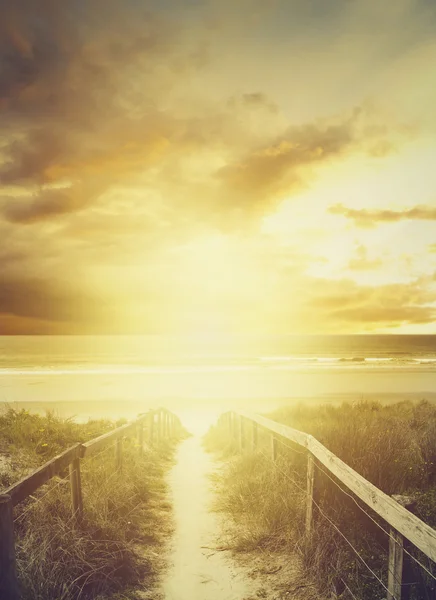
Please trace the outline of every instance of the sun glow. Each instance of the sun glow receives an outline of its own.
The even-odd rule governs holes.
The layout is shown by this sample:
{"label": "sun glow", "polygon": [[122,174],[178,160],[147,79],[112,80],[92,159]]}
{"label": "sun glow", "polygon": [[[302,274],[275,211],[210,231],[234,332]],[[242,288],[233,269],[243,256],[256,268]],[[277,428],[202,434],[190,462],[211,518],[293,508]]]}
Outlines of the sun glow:
{"label": "sun glow", "polygon": [[183,316],[184,326],[192,335],[213,335],[227,329],[236,327],[239,316],[247,302],[259,292],[259,277],[258,268],[248,258],[242,246],[224,235],[214,234],[213,235],[197,238],[179,250],[176,261],[177,265],[174,275],[176,279],[176,291],[180,311]]}

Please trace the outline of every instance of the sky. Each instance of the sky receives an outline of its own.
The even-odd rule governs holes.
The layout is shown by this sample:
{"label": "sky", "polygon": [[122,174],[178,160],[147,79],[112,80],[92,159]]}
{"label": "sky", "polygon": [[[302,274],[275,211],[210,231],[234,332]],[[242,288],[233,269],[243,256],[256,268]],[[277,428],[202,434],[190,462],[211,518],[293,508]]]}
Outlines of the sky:
{"label": "sky", "polygon": [[432,1],[410,0],[382,3],[377,0],[188,0],[0,0],[0,334],[172,333],[191,334],[249,333],[436,333],[436,179],[434,175],[436,147],[436,4]]}

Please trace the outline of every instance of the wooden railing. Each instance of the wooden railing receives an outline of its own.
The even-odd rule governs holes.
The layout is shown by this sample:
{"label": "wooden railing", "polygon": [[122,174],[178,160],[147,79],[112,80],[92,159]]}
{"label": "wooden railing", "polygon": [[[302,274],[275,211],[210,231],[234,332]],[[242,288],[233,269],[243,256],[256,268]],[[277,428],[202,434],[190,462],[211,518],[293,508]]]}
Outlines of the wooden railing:
{"label": "wooden railing", "polygon": [[313,509],[316,502],[314,495],[314,486],[316,475],[316,466],[322,465],[339,481],[368,507],[389,525],[389,546],[387,596],[388,600],[403,600],[409,592],[402,587],[404,552],[404,539],[410,542],[432,561],[436,563],[436,531],[410,512],[406,508],[368,481],[331,452],[312,436],[261,416],[243,411],[223,413],[218,421],[218,425],[225,427],[234,444],[242,451],[247,450],[249,441],[247,427],[251,425],[251,449],[255,451],[258,444],[258,431],[259,427],[271,434],[271,458],[275,462],[277,458],[277,441],[280,436],[307,450],[307,468],[305,526],[306,540],[311,537],[313,529]]}
{"label": "wooden railing", "polygon": [[15,562],[14,519],[13,514],[14,506],[23,501],[54,477],[59,475],[68,469],[70,484],[73,516],[76,522],[81,520],[83,516],[83,501],[80,470],[81,460],[89,457],[100,451],[103,447],[115,443],[115,467],[118,471],[122,471],[123,439],[137,435],[138,442],[138,451],[141,456],[144,450],[144,426],[147,426],[147,442],[151,446],[163,439],[171,438],[179,434],[182,429],[181,421],[176,415],[165,409],[161,408],[140,415],[137,419],[85,443],[78,443],[52,459],[22,479],[3,491],[0,495],[0,600],[20,600],[20,594]]}

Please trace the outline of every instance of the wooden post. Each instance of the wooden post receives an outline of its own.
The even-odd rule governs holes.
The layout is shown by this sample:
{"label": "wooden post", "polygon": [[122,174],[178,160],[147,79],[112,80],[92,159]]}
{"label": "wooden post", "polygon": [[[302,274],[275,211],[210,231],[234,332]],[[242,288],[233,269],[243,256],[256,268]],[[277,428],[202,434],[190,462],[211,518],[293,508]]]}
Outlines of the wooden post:
{"label": "wooden post", "polygon": [[164,438],[165,439],[166,420],[166,416],[164,411],[160,411],[160,440],[161,442]]}
{"label": "wooden post", "polygon": [[153,443],[154,439],[154,431],[155,413],[151,412],[149,416],[149,425],[148,436],[150,447]]}
{"label": "wooden post", "polygon": [[69,468],[70,486],[71,492],[72,510],[76,521],[80,522],[83,517],[83,503],[81,483],[80,463],[80,459],[76,458],[70,463]]}
{"label": "wooden post", "polygon": [[272,461],[275,462],[276,462],[277,458],[277,439],[273,433],[271,436],[271,441]]}
{"label": "wooden post", "polygon": [[117,471],[121,472],[122,470],[122,438],[121,436],[117,438],[116,443],[116,467]]}
{"label": "wooden post", "polygon": [[[412,552],[413,545],[411,543],[407,538],[403,538],[403,557],[402,580],[401,600],[409,600],[411,595],[411,585],[415,580],[414,570],[410,553]],[[395,501],[415,515],[415,510],[417,502],[416,497],[400,494],[393,494],[392,497]]]}
{"label": "wooden post", "polygon": [[233,413],[233,427],[232,425],[233,433],[233,439],[234,447],[237,448],[239,447],[239,423],[238,419],[239,419],[238,415],[235,413]]}
{"label": "wooden post", "polygon": [[315,468],[315,463],[314,458],[310,452],[308,452],[307,463],[307,475],[306,498],[306,519],[305,526],[306,540],[308,541],[311,535],[313,523],[313,500],[314,490]]}
{"label": "wooden post", "polygon": [[140,457],[142,457],[144,448],[143,449],[144,443],[143,428],[143,424],[142,422],[138,424],[138,435],[139,453]]}
{"label": "wooden post", "polygon": [[388,587],[387,600],[401,600],[402,577],[403,569],[403,536],[391,527],[390,529],[389,548],[388,571]]}
{"label": "wooden post", "polygon": [[156,422],[156,431],[157,435],[156,436],[159,443],[162,441],[162,411],[158,410],[156,414],[157,417]]}
{"label": "wooden post", "polygon": [[0,598],[11,600],[20,600],[21,596],[16,571],[15,549],[14,536],[13,511],[11,496],[4,494],[0,496]]}
{"label": "wooden post", "polygon": [[241,452],[243,452],[245,447],[245,427],[244,418],[241,416],[239,416],[239,447]]}
{"label": "wooden post", "polygon": [[252,447],[254,453],[257,449],[258,443],[258,428],[257,423],[253,421],[252,424]]}
{"label": "wooden post", "polygon": [[155,431],[156,435],[155,435],[157,443],[161,442],[160,441],[160,437],[161,433],[160,428],[160,411],[157,411],[155,415]]}

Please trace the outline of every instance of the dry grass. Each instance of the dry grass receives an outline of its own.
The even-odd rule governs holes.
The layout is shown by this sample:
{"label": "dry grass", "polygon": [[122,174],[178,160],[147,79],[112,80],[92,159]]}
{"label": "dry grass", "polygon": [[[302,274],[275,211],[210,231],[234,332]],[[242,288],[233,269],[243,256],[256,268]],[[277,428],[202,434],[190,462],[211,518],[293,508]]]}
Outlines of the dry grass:
{"label": "dry grass", "polygon": [[[360,510],[355,498],[346,494],[322,472],[317,471],[316,495],[322,511],[343,533],[376,575],[370,574],[345,540],[316,508],[313,537],[308,544],[304,538],[306,456],[299,447],[286,440],[285,445],[279,443],[277,463],[271,461],[270,436],[260,432],[258,453],[239,455],[220,429],[212,428],[206,439],[207,448],[218,452],[225,460],[221,474],[217,477],[218,509],[230,517],[233,524],[228,533],[228,544],[237,551],[243,552],[255,549],[291,554],[296,550],[300,553],[308,573],[316,578],[320,594],[346,599],[353,598],[346,586],[350,588],[355,597],[367,600],[379,600],[387,595],[376,576],[386,584],[388,538],[378,526]],[[416,513],[432,525],[436,517],[435,486],[436,438],[436,407],[426,402],[417,404],[403,403],[386,407],[376,403],[358,403],[354,405],[288,408],[276,412],[268,417],[312,434],[346,462],[387,493],[411,493],[418,499]],[[410,600],[429,600],[435,593],[431,581],[418,566],[412,575],[416,585],[411,586]],[[372,513],[373,519],[386,528]]]}
{"label": "dry grass", "polygon": [[[82,461],[82,479],[84,506],[84,520],[78,525],[72,518],[68,473],[53,479],[31,498],[16,507],[15,516],[17,564],[24,600],[57,600],[111,598],[136,599],[155,588],[158,575],[164,564],[164,546],[172,528],[171,507],[166,498],[165,474],[172,462],[174,443],[163,443],[156,449],[149,449],[141,458],[134,438],[123,442],[123,472],[118,474],[115,467],[114,447],[105,448],[100,454]],[[79,425],[50,416],[45,417],[9,412],[0,419],[0,431],[6,420],[13,425],[12,432],[19,432],[15,438],[9,429],[9,445],[4,449],[10,455],[10,469],[1,477],[9,483],[21,472],[26,461],[33,466],[50,458],[50,453],[40,452],[41,443],[38,437],[25,436],[26,426],[36,434],[43,429],[53,454],[74,441],[89,439],[116,425],[106,421]],[[153,591],[153,598],[159,597]]]}

